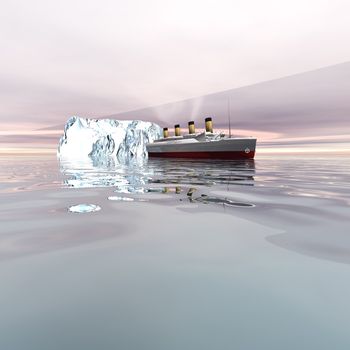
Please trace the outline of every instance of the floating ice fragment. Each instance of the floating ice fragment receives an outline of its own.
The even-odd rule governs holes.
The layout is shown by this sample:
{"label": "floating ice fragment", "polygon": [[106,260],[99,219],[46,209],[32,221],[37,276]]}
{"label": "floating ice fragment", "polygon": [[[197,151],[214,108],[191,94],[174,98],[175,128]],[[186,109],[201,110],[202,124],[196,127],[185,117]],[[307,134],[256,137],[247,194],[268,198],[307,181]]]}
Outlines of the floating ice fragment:
{"label": "floating ice fragment", "polygon": [[126,197],[114,196],[110,196],[109,195],[108,200],[115,201],[134,201],[134,199],[132,198]]}
{"label": "floating ice fragment", "polygon": [[84,213],[95,212],[101,210],[101,207],[97,205],[91,204],[79,204],[77,205],[72,206],[67,209],[71,212],[76,213]]}

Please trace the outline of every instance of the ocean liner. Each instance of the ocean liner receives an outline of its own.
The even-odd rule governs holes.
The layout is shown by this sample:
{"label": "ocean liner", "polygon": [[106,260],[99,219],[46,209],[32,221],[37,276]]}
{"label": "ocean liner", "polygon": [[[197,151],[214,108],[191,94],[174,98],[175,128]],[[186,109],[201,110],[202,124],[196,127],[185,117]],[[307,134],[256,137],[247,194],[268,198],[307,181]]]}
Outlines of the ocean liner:
{"label": "ocean liner", "polygon": [[195,126],[193,121],[188,122],[188,126],[189,130],[188,134],[181,135],[180,124],[175,125],[175,136],[169,136],[168,128],[163,128],[163,138],[156,140],[152,143],[148,143],[146,147],[149,157],[191,158],[194,159],[253,159],[255,154],[256,142],[256,138],[250,137],[239,137],[231,136],[231,131],[228,137],[223,133],[214,133],[213,130],[212,118],[205,118],[205,131],[201,133],[195,133]]}

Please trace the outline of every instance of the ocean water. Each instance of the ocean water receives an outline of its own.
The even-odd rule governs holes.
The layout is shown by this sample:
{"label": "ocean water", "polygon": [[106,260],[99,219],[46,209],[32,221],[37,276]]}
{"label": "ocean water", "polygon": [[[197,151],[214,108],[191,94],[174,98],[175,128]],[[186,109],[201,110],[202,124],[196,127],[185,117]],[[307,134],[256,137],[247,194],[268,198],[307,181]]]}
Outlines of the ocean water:
{"label": "ocean water", "polygon": [[58,162],[55,156],[1,156],[0,164],[0,350],[116,349],[120,350],[147,349],[226,349],[252,350],[257,349],[350,349],[350,157],[345,155],[278,155],[262,156],[258,154],[255,161],[209,161],[153,160],[125,165],[109,162]]}

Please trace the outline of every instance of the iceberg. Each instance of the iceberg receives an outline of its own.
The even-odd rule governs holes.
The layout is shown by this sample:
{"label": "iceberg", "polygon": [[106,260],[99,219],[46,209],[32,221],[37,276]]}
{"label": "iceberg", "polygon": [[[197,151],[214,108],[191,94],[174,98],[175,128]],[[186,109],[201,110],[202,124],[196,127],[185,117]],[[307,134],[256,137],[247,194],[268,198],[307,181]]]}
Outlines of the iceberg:
{"label": "iceberg", "polygon": [[78,159],[82,160],[88,158],[102,160],[108,158],[114,158],[120,161],[128,161],[132,159],[142,159],[147,157],[146,143],[152,142],[161,137],[162,131],[161,127],[155,123],[136,120],[91,119],[82,118],[74,116],[69,119],[64,128],[64,133],[59,142],[57,154],[60,159]]}

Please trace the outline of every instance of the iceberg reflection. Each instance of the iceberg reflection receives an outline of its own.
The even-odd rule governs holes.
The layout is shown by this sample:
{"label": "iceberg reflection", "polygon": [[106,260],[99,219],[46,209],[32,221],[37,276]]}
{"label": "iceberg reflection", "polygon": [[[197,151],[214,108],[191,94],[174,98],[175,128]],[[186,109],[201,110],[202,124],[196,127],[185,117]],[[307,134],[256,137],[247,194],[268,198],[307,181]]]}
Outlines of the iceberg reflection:
{"label": "iceberg reflection", "polygon": [[239,185],[250,186],[254,185],[255,165],[253,160],[218,161],[208,160],[185,160],[163,159],[148,159],[134,160],[122,163],[113,158],[103,158],[100,162],[97,158],[76,161],[60,159],[60,171],[65,176],[64,185],[70,187],[78,188],[101,187],[115,187],[115,192],[124,193],[144,193],[149,191],[149,187],[156,184],[167,185],[165,184],[178,185],[212,186],[217,184],[226,185]]}

